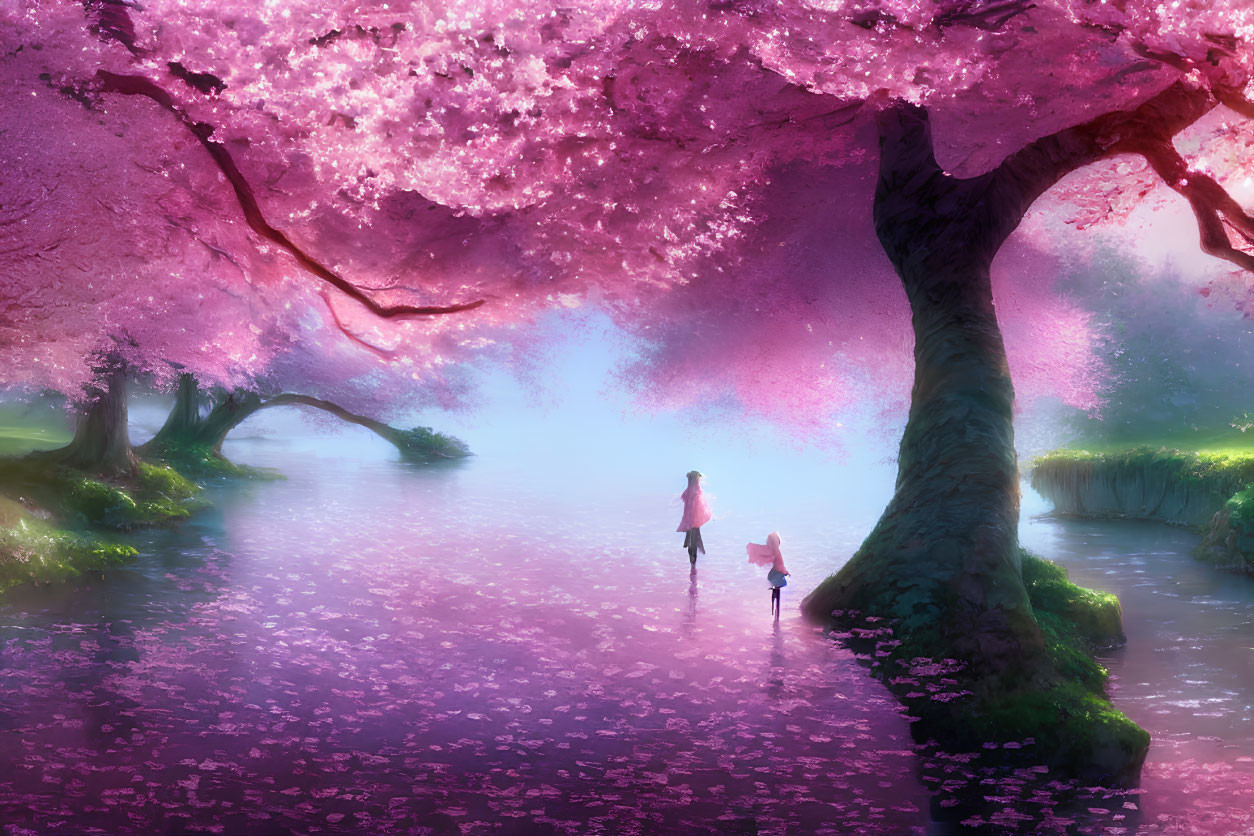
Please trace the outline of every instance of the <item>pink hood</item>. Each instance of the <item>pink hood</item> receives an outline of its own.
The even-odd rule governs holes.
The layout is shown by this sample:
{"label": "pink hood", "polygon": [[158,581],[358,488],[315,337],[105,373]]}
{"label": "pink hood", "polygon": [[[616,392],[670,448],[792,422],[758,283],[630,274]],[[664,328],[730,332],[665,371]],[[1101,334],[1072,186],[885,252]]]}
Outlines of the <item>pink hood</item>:
{"label": "pink hood", "polygon": [[705,525],[711,519],[712,515],[704,497],[699,476],[688,476],[688,486],[681,496],[684,506],[683,515],[676,531],[682,532]]}

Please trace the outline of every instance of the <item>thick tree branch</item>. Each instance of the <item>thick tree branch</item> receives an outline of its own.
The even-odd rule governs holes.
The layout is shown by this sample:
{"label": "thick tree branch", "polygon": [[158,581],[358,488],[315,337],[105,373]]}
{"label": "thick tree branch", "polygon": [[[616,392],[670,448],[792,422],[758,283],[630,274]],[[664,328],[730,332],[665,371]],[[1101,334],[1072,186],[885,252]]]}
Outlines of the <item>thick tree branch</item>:
{"label": "thick tree branch", "polygon": [[1177,82],[1132,110],[1108,113],[1087,122],[1041,138],[1006,158],[994,172],[989,184],[991,189],[1002,193],[1007,202],[1017,204],[1018,211],[1014,226],[1035,200],[1069,173],[1097,161],[1123,153],[1141,153],[1144,144],[1166,141],[1196,121],[1219,103],[1208,89]]}
{"label": "thick tree branch", "polygon": [[309,255],[284,233],[271,225],[262,212],[251,187],[224,145],[212,138],[214,130],[211,125],[191,119],[167,91],[149,79],[141,76],[119,74],[101,70],[96,73],[96,86],[101,92],[145,96],[174,115],[198,140],[230,184],[250,228],[259,235],[289,252],[303,269],[360,303],[377,316],[388,318],[450,314],[474,309],[484,304],[483,299],[446,306],[383,305]]}
{"label": "thick tree branch", "polygon": [[1141,150],[1142,154],[1165,183],[1189,202],[1198,223],[1202,251],[1230,262],[1254,273],[1254,256],[1233,246],[1229,238],[1225,223],[1243,237],[1247,243],[1254,244],[1254,220],[1220,184],[1206,174],[1189,170],[1188,163],[1168,140],[1149,144]]}
{"label": "thick tree branch", "polygon": [[352,412],[333,402],[310,396],[288,393],[283,393],[261,401],[256,410],[286,405],[311,407],[325,411],[346,422],[362,426],[396,446],[403,456],[408,458],[445,459],[461,457],[469,454],[463,444],[463,452],[434,449],[413,431],[401,430],[383,422]]}

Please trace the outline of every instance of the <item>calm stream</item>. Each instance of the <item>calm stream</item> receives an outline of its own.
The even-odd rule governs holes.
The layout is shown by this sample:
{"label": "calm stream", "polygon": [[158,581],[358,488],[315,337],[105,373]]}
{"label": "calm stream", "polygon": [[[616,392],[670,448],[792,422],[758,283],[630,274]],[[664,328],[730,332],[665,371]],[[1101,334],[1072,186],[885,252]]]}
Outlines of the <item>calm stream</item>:
{"label": "calm stream", "polygon": [[[875,503],[834,514],[829,497],[779,495],[754,503],[714,486],[716,515],[694,576],[675,532],[684,464],[667,480],[509,466],[487,456],[449,467],[409,467],[377,448],[365,461],[321,451],[321,444],[241,439],[228,450],[237,460],[280,468],[289,478],[216,486],[212,509],[182,527],[141,536],[142,559],[87,586],[24,593],[0,609],[0,822],[4,833],[748,833],[925,833],[956,829],[931,821],[973,790],[994,799],[981,819],[1004,829],[1103,832],[1247,832],[1254,797],[1254,728],[1249,717],[1254,639],[1254,583],[1199,567],[1187,555],[1192,535],[1165,527],[1027,520],[1024,543],[1066,564],[1081,582],[1120,593],[1130,645],[1110,661],[1120,705],[1156,737],[1142,788],[1125,794],[1094,788],[1070,794],[1041,772],[987,773],[918,753],[898,707],[856,657],[796,618],[798,600],[865,536]],[[745,562],[744,543],[779,528],[793,578],[784,595],[785,618],[773,624],[763,573]]]}

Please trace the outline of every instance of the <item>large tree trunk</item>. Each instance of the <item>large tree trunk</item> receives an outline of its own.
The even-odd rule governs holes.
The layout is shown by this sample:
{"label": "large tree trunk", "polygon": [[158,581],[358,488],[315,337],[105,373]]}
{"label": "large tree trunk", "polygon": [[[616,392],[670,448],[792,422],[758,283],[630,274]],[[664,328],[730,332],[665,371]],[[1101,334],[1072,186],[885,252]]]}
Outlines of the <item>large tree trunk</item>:
{"label": "large tree trunk", "polygon": [[229,432],[265,405],[258,394],[241,390],[227,394],[216,402],[208,414],[202,417],[199,408],[201,392],[193,375],[183,374],[180,379],[175,401],[170,414],[160,431],[148,442],[139,448],[140,455],[162,457],[184,451],[198,450],[220,457],[222,445]]}
{"label": "large tree trunk", "polygon": [[86,402],[78,413],[74,437],[66,447],[34,455],[40,458],[77,469],[109,476],[132,476],[136,471],[137,461],[129,439],[127,401],[127,371],[120,362],[107,361],[100,374],[97,383],[88,388]]}
{"label": "large tree trunk", "polygon": [[148,444],[155,446],[162,446],[184,440],[194,435],[201,421],[200,412],[200,392],[195,376],[190,373],[180,373],[178,380],[175,402],[165,422]]}
{"label": "large tree trunk", "polygon": [[[1087,777],[1133,781],[1147,752],[1149,735],[1103,703],[1099,686],[1064,677],[1045,645],[1023,578],[1018,539],[1018,477],[1012,425],[1013,389],[992,299],[990,268],[994,255],[1048,180],[1026,156],[981,177],[962,180],[945,174],[934,160],[926,113],[900,104],[883,112],[881,120],[881,167],[874,212],[878,237],[903,282],[912,310],[916,366],[909,419],[901,442],[896,492],[871,534],[843,568],[818,586],[802,604],[812,619],[854,622],[869,616],[889,619],[897,643],[878,671],[919,718],[915,735],[978,749],[984,741],[1037,740],[1028,757],[1053,763]],[[970,697],[938,703],[912,691],[911,678],[892,675],[919,656],[964,663],[951,676]]]}
{"label": "large tree trunk", "polygon": [[912,108],[897,108],[884,114],[881,176],[874,205],[877,232],[905,287],[912,310],[916,367],[909,418],[900,447],[895,495],[871,534],[840,572],[824,581],[802,604],[808,615],[826,620],[837,608],[893,618],[918,650],[962,659],[984,675],[1049,679],[1052,675],[1020,572],[1018,539],[1018,475],[1012,423],[1013,389],[992,298],[989,268],[999,245],[1020,220],[1019,201],[1008,199],[985,178],[959,180],[944,173],[933,159],[926,117]]}

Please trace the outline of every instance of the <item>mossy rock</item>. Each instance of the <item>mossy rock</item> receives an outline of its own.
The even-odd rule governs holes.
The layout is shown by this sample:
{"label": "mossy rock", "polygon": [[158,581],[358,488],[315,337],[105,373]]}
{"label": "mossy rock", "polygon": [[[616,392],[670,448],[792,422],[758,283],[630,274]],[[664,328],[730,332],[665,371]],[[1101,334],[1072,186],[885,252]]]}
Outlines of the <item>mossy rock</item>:
{"label": "mossy rock", "polygon": [[89,525],[121,528],[132,526],[140,514],[139,506],[129,493],[107,482],[85,476],[64,479],[65,491],[61,506],[69,514],[78,516]]}
{"label": "mossy rock", "polygon": [[1222,509],[1216,513],[1204,531],[1202,540],[1194,554],[1201,559],[1223,568],[1235,569],[1248,573],[1254,571],[1254,485],[1250,485],[1230,498]]}

